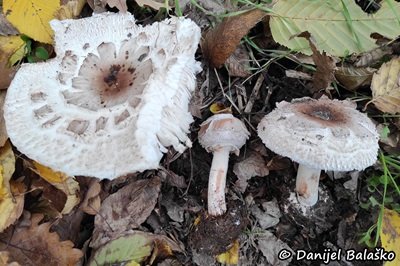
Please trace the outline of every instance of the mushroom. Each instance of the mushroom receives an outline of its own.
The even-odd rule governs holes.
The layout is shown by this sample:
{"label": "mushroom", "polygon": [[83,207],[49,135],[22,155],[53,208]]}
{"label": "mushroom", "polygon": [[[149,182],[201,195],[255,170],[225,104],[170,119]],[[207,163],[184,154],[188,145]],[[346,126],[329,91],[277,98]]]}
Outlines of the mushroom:
{"label": "mushroom", "polygon": [[238,157],[240,148],[244,145],[250,134],[243,123],[231,114],[227,113],[215,114],[202,123],[198,134],[199,142],[207,151],[213,153],[213,158],[210,173],[208,187],[208,213],[213,216],[220,216],[226,212],[225,192],[227,168],[228,168],[229,154],[233,151]]}
{"label": "mushroom", "polygon": [[82,175],[111,179],[134,172],[157,168],[167,146],[173,146],[178,152],[183,152],[191,143],[187,135],[192,118],[188,110],[188,104],[195,87],[195,74],[201,70],[200,64],[193,59],[200,39],[200,28],[189,19],[175,17],[144,27],[135,24],[135,18],[130,14],[102,13],[78,20],[50,21],[55,34],[55,45],[56,57],[43,63],[23,64],[8,89],[4,110],[7,131],[12,142],[20,151],[29,157],[47,166],[70,175]]}
{"label": "mushroom", "polygon": [[288,157],[299,164],[296,180],[296,191],[299,202],[303,205],[312,206],[318,201],[318,187],[321,169],[325,170],[341,171],[362,170],[376,162],[378,150],[378,134],[372,121],[364,114],[356,110],[356,104],[350,101],[331,100],[324,96],[318,100],[307,97],[296,99],[289,103],[284,101],[277,104],[277,108],[263,118],[258,126],[258,134],[266,146],[275,153]]}

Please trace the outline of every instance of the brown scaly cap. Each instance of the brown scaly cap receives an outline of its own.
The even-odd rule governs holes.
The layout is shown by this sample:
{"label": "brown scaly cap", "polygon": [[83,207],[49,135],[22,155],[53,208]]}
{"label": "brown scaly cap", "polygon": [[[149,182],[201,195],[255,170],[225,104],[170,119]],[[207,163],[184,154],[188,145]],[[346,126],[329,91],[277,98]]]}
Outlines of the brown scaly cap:
{"label": "brown scaly cap", "polygon": [[378,134],[372,121],[364,114],[356,110],[356,105],[350,101],[329,100],[326,96],[318,100],[307,97],[296,99],[289,103],[284,101],[277,104],[277,108],[263,118],[258,126],[258,134],[266,146],[276,153],[288,157],[297,162],[318,169],[340,171],[361,170],[371,165],[376,161],[378,149]]}

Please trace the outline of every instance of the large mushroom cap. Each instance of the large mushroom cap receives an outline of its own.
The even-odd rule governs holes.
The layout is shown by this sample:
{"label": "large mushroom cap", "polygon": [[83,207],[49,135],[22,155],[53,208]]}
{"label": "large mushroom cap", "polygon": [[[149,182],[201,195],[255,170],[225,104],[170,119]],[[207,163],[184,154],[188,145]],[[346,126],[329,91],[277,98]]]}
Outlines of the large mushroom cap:
{"label": "large mushroom cap", "polygon": [[290,102],[281,102],[277,104],[277,108],[263,118],[258,126],[258,134],[266,146],[276,153],[290,158],[299,163],[317,169],[340,171],[361,170],[371,165],[376,161],[378,149],[378,135],[375,126],[369,118],[355,109],[356,105],[349,101],[329,100],[326,96],[318,100],[305,97]]}
{"label": "large mushroom cap", "polygon": [[202,146],[209,152],[213,152],[213,151],[222,147],[229,147],[231,151],[237,154],[239,153],[240,148],[244,145],[250,134],[246,128],[242,121],[232,115],[232,114],[227,113],[225,114],[216,114],[210,117],[200,125],[199,136],[199,141]]}
{"label": "large mushroom cap", "polygon": [[165,147],[172,146],[181,153],[190,143],[187,134],[192,118],[188,110],[189,98],[195,86],[195,74],[201,70],[199,63],[195,61],[194,56],[200,37],[200,28],[189,19],[173,18],[144,27],[136,25],[133,16],[129,14],[102,13],[91,17],[77,20],[52,21],[51,25],[55,33],[55,49],[57,57],[44,63],[24,64],[18,72],[8,90],[5,105],[5,115],[7,131],[13,143],[21,152],[45,165],[70,175],[84,175],[102,178],[113,178],[133,172],[157,168]]}

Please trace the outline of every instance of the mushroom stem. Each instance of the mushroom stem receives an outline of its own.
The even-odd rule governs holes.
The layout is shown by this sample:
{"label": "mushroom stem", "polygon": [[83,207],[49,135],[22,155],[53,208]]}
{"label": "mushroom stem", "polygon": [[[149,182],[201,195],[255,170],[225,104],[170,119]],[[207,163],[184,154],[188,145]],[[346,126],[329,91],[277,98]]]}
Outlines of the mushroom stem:
{"label": "mushroom stem", "polygon": [[302,205],[311,206],[315,205],[318,199],[318,191],[319,181],[321,169],[317,169],[311,168],[303,164],[299,164],[296,180],[296,191],[298,200]]}
{"label": "mushroom stem", "polygon": [[213,158],[210,173],[208,187],[208,213],[213,216],[218,216],[224,214],[227,210],[226,206],[225,197],[226,175],[227,171],[229,158],[230,148],[226,147],[221,147],[214,150],[213,154]]}

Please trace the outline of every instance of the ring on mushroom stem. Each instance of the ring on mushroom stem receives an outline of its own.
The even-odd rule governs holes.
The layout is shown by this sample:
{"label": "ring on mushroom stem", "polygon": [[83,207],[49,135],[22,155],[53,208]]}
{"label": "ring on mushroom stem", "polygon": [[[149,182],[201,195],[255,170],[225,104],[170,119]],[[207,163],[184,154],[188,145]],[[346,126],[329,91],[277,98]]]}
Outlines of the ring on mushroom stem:
{"label": "ring on mushroom stem", "polygon": [[187,135],[189,126],[193,119],[188,109],[191,94],[195,87],[195,74],[201,71],[200,63],[196,61],[194,57],[201,35],[201,29],[189,19],[175,17],[146,26],[136,25],[134,17],[128,13],[100,13],[87,18],[73,20],[51,21],[51,25],[54,31],[56,57],[45,62],[33,64],[23,64],[15,76],[8,90],[4,111],[8,134],[13,144],[25,155],[53,169],[71,175],[83,175],[109,179],[139,171],[157,168],[164,152],[171,146],[179,152],[183,152],[191,143]]}
{"label": "ring on mushroom stem", "polygon": [[238,156],[240,148],[244,145],[250,134],[243,123],[231,114],[216,114],[209,118],[200,125],[198,136],[200,144],[209,152],[213,152],[213,157],[208,186],[208,195],[207,199],[208,205],[208,213],[213,216],[218,216],[224,214],[226,210],[225,192],[227,168],[228,168],[229,154],[233,152]]}
{"label": "ring on mushroom stem", "polygon": [[277,104],[277,108],[263,118],[258,126],[258,134],[267,148],[280,155],[288,157],[299,164],[296,180],[296,191],[299,202],[304,205],[311,206],[317,203],[318,197],[318,185],[321,170],[345,171],[362,170],[376,162],[379,147],[378,143],[379,137],[374,124],[366,115],[356,110],[356,104],[350,101],[331,100],[324,96],[317,100],[307,97],[293,100],[289,103],[284,101]]}

